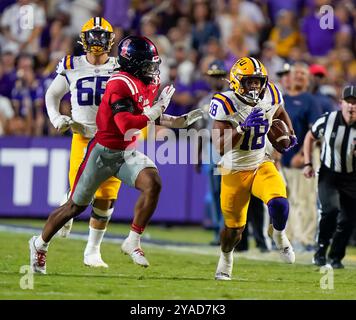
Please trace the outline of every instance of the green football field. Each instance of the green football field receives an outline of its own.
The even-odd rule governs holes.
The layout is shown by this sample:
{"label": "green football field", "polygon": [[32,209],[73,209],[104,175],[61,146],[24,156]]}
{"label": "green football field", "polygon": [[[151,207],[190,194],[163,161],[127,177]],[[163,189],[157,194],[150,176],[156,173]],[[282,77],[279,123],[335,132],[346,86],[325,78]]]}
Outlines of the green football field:
{"label": "green football field", "polygon": [[129,229],[128,225],[111,224],[107,234],[115,236],[106,238],[102,246],[103,260],[109,264],[109,269],[96,269],[85,267],[82,263],[82,256],[85,245],[85,235],[80,233],[87,230],[87,223],[76,221],[72,238],[65,239],[55,238],[51,243],[47,261],[47,275],[35,275],[33,279],[33,288],[25,288],[31,285],[31,275],[21,272],[27,268],[29,258],[28,253],[28,240],[34,232],[38,233],[35,228],[43,226],[43,221],[27,220],[0,220],[0,299],[121,299],[125,300],[142,299],[167,299],[171,300],[192,299],[356,299],[356,248],[348,248],[345,264],[346,268],[342,270],[321,270],[328,273],[321,273],[319,268],[310,264],[311,253],[297,253],[297,264],[287,265],[279,262],[278,252],[274,252],[261,254],[255,249],[236,255],[232,281],[218,282],[213,279],[218,257],[218,248],[207,245],[212,237],[211,232],[198,227],[182,227],[166,228],[155,226],[150,226],[143,241],[143,247],[151,264],[147,269],[134,265],[129,258],[120,252],[120,240],[126,235]]}

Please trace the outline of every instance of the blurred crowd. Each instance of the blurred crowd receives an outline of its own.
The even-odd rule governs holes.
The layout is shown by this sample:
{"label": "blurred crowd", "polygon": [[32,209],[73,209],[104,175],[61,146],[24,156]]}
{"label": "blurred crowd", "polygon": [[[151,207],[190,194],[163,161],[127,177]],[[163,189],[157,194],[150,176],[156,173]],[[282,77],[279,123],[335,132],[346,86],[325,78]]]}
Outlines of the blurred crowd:
{"label": "blurred crowd", "polygon": [[[94,16],[104,16],[114,27],[117,43],[124,35],[131,34],[145,35],[155,42],[162,57],[161,76],[162,83],[173,82],[178,89],[167,112],[176,115],[188,112],[210,89],[204,77],[209,64],[216,59],[223,60],[228,70],[238,58],[247,55],[259,57],[266,66],[271,81],[279,81],[278,73],[286,62],[304,61],[310,65],[310,90],[327,97],[332,103],[337,104],[340,91],[345,82],[352,83],[356,80],[355,38],[356,10],[354,0],[328,0],[219,0],[215,1],[193,0],[55,0],[1,0],[0,8],[0,135],[57,135],[48,121],[44,100],[44,94],[55,74],[56,65],[62,57],[68,54],[78,55],[82,54],[78,36],[85,21]],[[330,4],[333,10],[331,17],[322,16],[320,7]],[[62,113],[70,113],[69,96],[62,100]],[[326,30],[320,27],[320,22],[326,24]],[[116,45],[111,54],[116,55]]]}

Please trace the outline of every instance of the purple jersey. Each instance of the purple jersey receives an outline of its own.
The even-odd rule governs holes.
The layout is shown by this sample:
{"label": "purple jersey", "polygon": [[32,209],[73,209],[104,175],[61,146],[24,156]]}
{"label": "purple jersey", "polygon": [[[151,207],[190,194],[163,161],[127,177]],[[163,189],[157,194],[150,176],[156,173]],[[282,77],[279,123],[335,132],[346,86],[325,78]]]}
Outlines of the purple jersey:
{"label": "purple jersey", "polygon": [[4,96],[10,99],[11,99],[12,95],[11,94],[13,88],[14,88],[16,80],[16,74],[14,70],[13,72],[9,72],[11,73],[4,74],[2,78],[0,78],[0,95]]}
{"label": "purple jersey", "polygon": [[23,84],[18,81],[16,85],[13,89],[11,93],[11,99],[19,104],[19,108],[18,110],[19,116],[24,117],[30,112],[32,112],[34,116],[36,112],[35,104],[44,100],[44,92],[39,80],[35,80],[31,87],[27,86]]}

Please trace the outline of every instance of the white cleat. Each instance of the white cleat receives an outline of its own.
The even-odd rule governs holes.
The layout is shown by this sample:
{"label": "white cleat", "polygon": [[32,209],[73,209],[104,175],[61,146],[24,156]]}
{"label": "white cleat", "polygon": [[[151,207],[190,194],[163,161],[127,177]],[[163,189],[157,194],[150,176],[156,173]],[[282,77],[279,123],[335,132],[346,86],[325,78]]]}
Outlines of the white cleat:
{"label": "white cleat", "polygon": [[35,244],[36,236],[34,236],[29,240],[30,258],[30,264],[32,272],[36,273],[45,274],[46,274],[46,256],[47,252],[46,251],[38,250],[36,249]]}
{"label": "white cleat", "polygon": [[283,262],[284,261],[286,263],[293,264],[295,261],[295,254],[291,245],[290,246],[284,247],[284,248],[280,250],[280,256]]}
{"label": "white cleat", "polygon": [[292,264],[295,262],[295,254],[292,246],[289,240],[286,235],[285,230],[284,230],[280,232],[274,229],[272,225],[270,225],[269,228],[268,233],[271,238],[272,236],[272,238],[280,252],[280,256],[283,262],[287,263]]}
{"label": "white cleat", "polygon": [[231,280],[232,271],[233,267],[233,253],[232,251],[229,255],[225,255],[221,252],[217,268],[215,275],[215,280],[221,280],[225,281],[227,280]]}
{"label": "white cleat", "polygon": [[73,223],[73,219],[70,219],[58,232],[58,234],[60,237],[67,238],[69,235],[71,231]]}
{"label": "white cleat", "polygon": [[231,280],[231,275],[220,272],[218,273],[216,273],[215,276],[215,280],[220,280],[224,281],[228,280],[227,281]]}
{"label": "white cleat", "polygon": [[145,257],[144,252],[141,248],[136,246],[136,247],[126,239],[123,243],[121,247],[122,252],[130,256],[135,264],[137,264],[144,267],[148,267],[149,266],[149,262],[148,261]]}
{"label": "white cleat", "polygon": [[93,254],[88,254],[84,255],[84,264],[87,266],[96,268],[100,268],[100,267],[104,268],[108,268],[108,264],[107,264],[102,260],[101,255],[100,253],[91,253]]}

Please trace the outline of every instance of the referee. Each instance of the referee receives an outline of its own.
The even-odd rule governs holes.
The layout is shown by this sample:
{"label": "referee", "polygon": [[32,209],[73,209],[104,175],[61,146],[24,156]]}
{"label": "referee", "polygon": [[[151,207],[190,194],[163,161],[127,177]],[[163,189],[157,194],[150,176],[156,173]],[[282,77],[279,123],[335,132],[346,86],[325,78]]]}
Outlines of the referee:
{"label": "referee", "polygon": [[318,192],[320,207],[320,218],[317,242],[318,247],[314,256],[313,263],[319,266],[327,264],[326,253],[331,239],[331,247],[328,254],[329,262],[333,268],[345,268],[341,262],[345,255],[346,248],[356,220],[356,86],[348,86],[343,89],[341,105],[341,110],[328,113],[325,114],[316,121],[306,136],[304,142],[304,177],[309,178],[314,176],[315,172],[312,166],[312,161],[311,157],[313,148],[313,142],[323,138],[322,144],[321,165],[319,172],[318,187]]}

